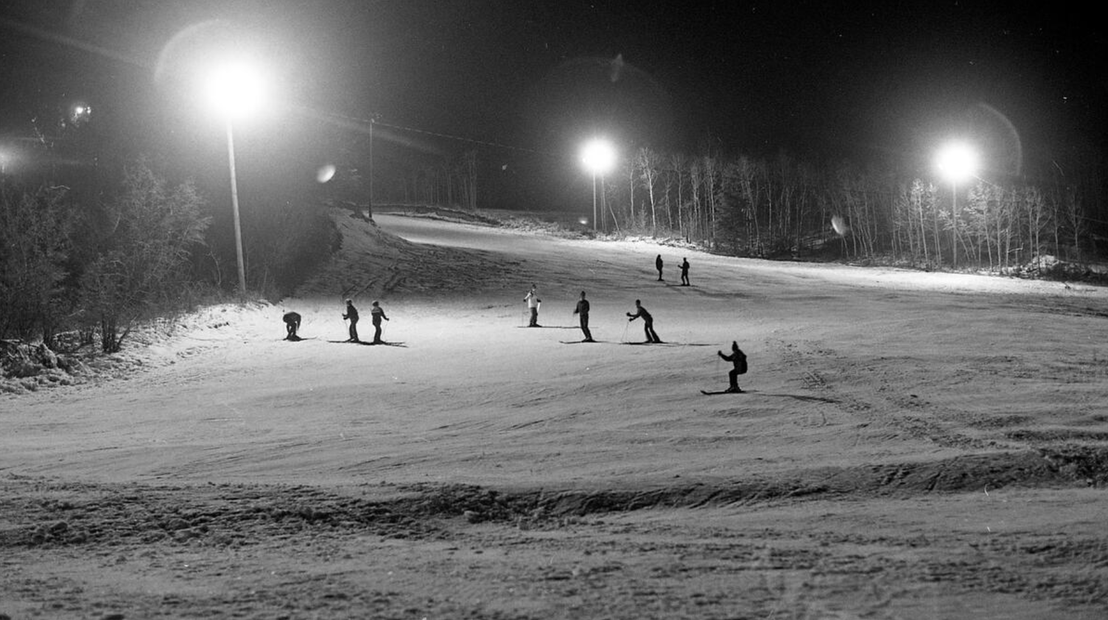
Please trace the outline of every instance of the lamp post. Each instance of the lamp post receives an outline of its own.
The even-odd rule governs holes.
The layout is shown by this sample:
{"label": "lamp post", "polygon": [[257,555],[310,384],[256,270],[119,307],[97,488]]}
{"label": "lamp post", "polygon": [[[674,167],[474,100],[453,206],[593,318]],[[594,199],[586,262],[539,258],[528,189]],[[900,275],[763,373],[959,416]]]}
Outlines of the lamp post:
{"label": "lamp post", "polygon": [[953,239],[953,265],[957,268],[958,258],[958,227],[957,184],[974,176],[977,168],[977,156],[975,151],[968,145],[962,142],[956,142],[948,145],[939,151],[936,162],[940,174],[950,182],[952,187]]}
{"label": "lamp post", "polygon": [[257,73],[243,63],[228,63],[213,73],[208,85],[209,98],[218,111],[224,116],[226,127],[233,216],[240,297],[245,298],[246,292],[245,270],[238,197],[233,130],[234,119],[240,118],[253,111],[262,99],[262,85]]}
{"label": "lamp post", "polygon": [[597,188],[596,181],[598,176],[603,177],[614,165],[616,156],[614,148],[607,140],[596,138],[586,143],[581,154],[583,167],[592,175],[593,187],[593,221],[594,231],[597,231]]}

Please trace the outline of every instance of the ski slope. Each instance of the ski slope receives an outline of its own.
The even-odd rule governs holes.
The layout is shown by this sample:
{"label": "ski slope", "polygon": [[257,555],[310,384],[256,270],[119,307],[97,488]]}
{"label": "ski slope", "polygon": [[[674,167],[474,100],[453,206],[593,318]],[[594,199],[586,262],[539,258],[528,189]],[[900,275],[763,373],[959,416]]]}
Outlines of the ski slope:
{"label": "ski slope", "polygon": [[[377,226],[337,214],[343,249],[296,297],[274,304],[216,307],[180,320],[172,332],[124,351],[139,369],[129,377],[0,399],[0,477],[82,485],[172,488],[198,502],[206,485],[303,485],[320,489],[402,489],[473,485],[507,494],[582,494],[609,505],[624,494],[666,512],[632,512],[577,534],[597,545],[628,544],[623,573],[600,568],[587,548],[552,556],[524,529],[477,529],[458,536],[524,554],[513,571],[541,583],[550,566],[592,566],[611,583],[594,591],[631,609],[643,598],[630,586],[665,564],[657,546],[742,538],[754,546],[789,540],[837,558],[843,581],[819,581],[807,560],[789,564],[779,592],[793,617],[824,617],[841,611],[878,617],[990,617],[1094,617],[1082,592],[1103,590],[1108,578],[1095,557],[1074,556],[1063,573],[1092,580],[1065,594],[1053,581],[1056,568],[1019,569],[1038,595],[1010,587],[1010,578],[983,569],[1028,562],[1018,541],[992,548],[996,555],[963,559],[961,549],[993,535],[1082,541],[1083,553],[1102,549],[1102,490],[1085,490],[1082,465],[1058,460],[1076,450],[1102,454],[1108,442],[1108,294],[1101,288],[980,276],[729,258],[642,240],[613,242],[572,239],[398,215],[377,215]],[[496,609],[549,617],[633,617],[610,612],[554,612],[567,599],[547,589],[511,594],[458,575],[452,549],[419,543],[430,564],[397,583],[397,601],[423,600],[426,574],[433,574],[439,614],[494,618]],[[390,318],[383,337],[395,347],[346,344],[342,301],[349,295],[361,311],[360,334],[370,340],[369,303],[378,299]],[[889,544],[902,552],[929,535],[950,579],[888,566]],[[328,560],[284,557],[282,541],[270,539],[257,553],[280,570],[297,561],[339,584],[362,568],[331,569]],[[684,593],[717,587],[692,574],[673,576],[663,594],[680,613],[646,612],[635,617],[695,617]],[[700,391],[726,388],[728,365],[716,356],[734,341],[747,353],[750,371],[739,380],[746,393],[703,396]],[[752,602],[721,581],[718,614],[761,614],[776,609],[772,593]],[[335,603],[276,576],[253,584],[270,588],[277,607],[286,595],[324,606]],[[143,563],[119,568],[111,585],[83,586],[115,602],[128,579],[158,571]],[[572,311],[582,289],[588,293],[595,344],[564,344],[582,338]],[[652,313],[663,345],[643,345],[642,321],[626,321],[636,298]],[[886,589],[857,595],[874,570],[897,575],[895,604]],[[539,286],[541,328],[527,328],[523,298],[532,282]],[[301,342],[284,342],[283,312],[302,313]],[[390,567],[412,550],[373,547],[374,561]],[[30,565],[56,579],[64,560],[49,556]],[[692,287],[678,287],[677,263],[688,257]],[[470,563],[479,574],[503,576],[501,565]],[[227,564],[204,581],[222,593]],[[665,282],[656,282],[654,256],[666,261]],[[716,557],[713,565],[752,571]],[[853,544],[872,534],[882,545]],[[350,618],[366,611],[348,600]]]}

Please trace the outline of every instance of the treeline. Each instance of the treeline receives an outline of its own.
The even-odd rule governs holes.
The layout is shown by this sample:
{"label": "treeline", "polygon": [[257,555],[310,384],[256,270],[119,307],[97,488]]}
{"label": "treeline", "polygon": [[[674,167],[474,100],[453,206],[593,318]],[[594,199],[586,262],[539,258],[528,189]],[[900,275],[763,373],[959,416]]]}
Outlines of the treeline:
{"label": "treeline", "polygon": [[643,147],[602,180],[604,189],[601,224],[606,231],[680,238],[732,255],[772,258],[809,256],[822,251],[843,257],[889,260],[927,268],[975,268],[1003,270],[1038,261],[1049,255],[1061,260],[1081,262],[1104,256],[1108,222],[1099,162],[1088,162],[1079,171],[1064,175],[1055,163],[1056,174],[1042,176],[1039,184],[1009,179],[997,184],[981,180],[955,188],[892,171],[850,166],[819,167],[782,155],[772,159],[664,154]]}
{"label": "treeline", "polygon": [[[88,187],[50,183],[30,184],[10,175],[0,179],[0,339],[40,340],[55,349],[59,333],[70,334],[68,346],[97,345],[105,352],[118,352],[134,326],[143,320],[172,315],[203,302],[232,297],[237,283],[232,227],[225,209],[213,210],[193,181],[172,182],[147,161],[138,160],[125,167],[119,179],[106,182],[84,174]],[[338,237],[329,219],[316,207],[288,202],[247,208],[242,215],[247,282],[252,294],[275,297],[285,295],[331,252]]]}

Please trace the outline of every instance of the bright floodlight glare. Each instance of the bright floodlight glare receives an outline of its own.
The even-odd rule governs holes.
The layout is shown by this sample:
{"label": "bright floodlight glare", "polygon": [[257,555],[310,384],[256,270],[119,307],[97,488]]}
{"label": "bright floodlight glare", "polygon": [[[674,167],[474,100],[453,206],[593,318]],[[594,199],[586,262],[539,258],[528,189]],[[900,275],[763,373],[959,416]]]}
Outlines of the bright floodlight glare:
{"label": "bright floodlight glare", "polygon": [[942,149],[939,153],[937,161],[938,170],[947,180],[957,183],[972,177],[976,174],[977,164],[977,156],[974,150],[964,143],[953,143]]}
{"label": "bright floodlight glare", "polygon": [[258,71],[241,62],[234,62],[223,65],[211,74],[207,86],[208,98],[217,110],[231,118],[241,118],[261,108],[264,97],[264,84]]}
{"label": "bright floodlight glare", "polygon": [[616,157],[614,149],[610,143],[604,140],[598,139],[594,139],[585,145],[582,151],[582,162],[585,167],[591,174],[603,176],[614,166]]}

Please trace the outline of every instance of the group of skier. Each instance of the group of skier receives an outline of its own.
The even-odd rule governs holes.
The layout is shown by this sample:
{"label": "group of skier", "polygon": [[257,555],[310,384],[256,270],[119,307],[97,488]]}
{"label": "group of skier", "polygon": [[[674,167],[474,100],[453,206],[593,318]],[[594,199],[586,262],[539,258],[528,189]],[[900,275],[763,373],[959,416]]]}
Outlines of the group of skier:
{"label": "group of skier", "polygon": [[[690,286],[689,274],[690,265],[687,258],[683,258],[682,263],[678,266],[681,272],[681,286]],[[658,273],[657,281],[664,281],[663,272],[664,262],[660,254],[655,258],[655,267]]]}
{"label": "group of skier", "polygon": [[[725,393],[743,393],[737,383],[737,376],[747,371],[746,355],[739,348],[737,342],[732,342],[732,354],[725,354],[721,351],[716,351],[720,358],[733,363],[733,368],[729,373],[729,387]],[[645,336],[645,344],[662,344],[661,340],[654,329],[653,317],[642,304],[640,299],[635,299],[635,312],[626,313],[629,322],[642,318]],[[583,342],[595,342],[589,327],[590,304],[583,290],[572,314],[578,316],[580,328],[584,337]],[[348,322],[349,339],[344,342],[362,343],[356,330],[360,315],[352,299],[345,299],[346,311],[341,317]],[[532,284],[524,299],[530,317],[528,327],[539,327],[538,314],[541,301],[538,297],[537,285]],[[371,316],[375,332],[371,344],[386,344],[382,339],[382,321],[389,320],[378,301],[373,301],[371,307]],[[286,327],[286,340],[297,341],[301,339],[298,334],[302,316],[295,312],[286,312],[283,317]],[[682,286],[689,286],[688,270],[690,266],[686,257],[680,265]],[[658,273],[658,282],[662,280],[664,262],[660,254],[656,257],[655,264]]]}
{"label": "group of skier", "polygon": [[[730,354],[726,354],[721,350],[716,352],[720,358],[733,364],[733,368],[728,373],[729,387],[722,393],[743,393],[737,382],[738,376],[747,372],[747,362],[745,353],[739,348],[737,342],[733,341]],[[642,318],[645,336],[645,344],[662,344],[661,340],[654,329],[653,317],[642,305],[641,300],[635,299],[635,313],[626,313],[629,322]],[[582,341],[588,343],[596,342],[589,327],[590,304],[585,291],[582,291],[572,314],[578,316],[579,325],[584,337]],[[538,322],[538,312],[542,301],[538,297],[537,286],[533,283],[523,300],[529,312],[530,318],[528,327],[541,327]],[[688,273],[691,266],[685,257],[679,267],[681,271],[681,286],[690,286]],[[655,260],[655,267],[658,273],[658,281],[664,281],[663,276],[664,261],[659,253]]]}
{"label": "group of skier", "polygon": [[[344,342],[362,343],[358,335],[357,326],[359,319],[359,312],[353,303],[352,299],[346,299],[346,312],[341,316],[344,320],[349,321],[348,331],[350,337]],[[371,318],[375,331],[374,337],[371,344],[386,344],[382,339],[382,320],[386,321],[390,320],[380,306],[378,301],[372,301]],[[295,341],[301,340],[298,334],[301,322],[301,314],[294,312],[288,312],[283,315],[283,320],[286,325],[286,340]]]}
{"label": "group of skier", "polygon": [[[349,339],[345,342],[351,342],[358,343],[362,342],[359,338],[357,330],[357,324],[359,320],[359,314],[351,299],[346,299],[346,313],[342,314],[343,319],[349,321]],[[382,333],[382,320],[388,321],[389,319],[385,314],[378,301],[373,301],[371,305],[371,318],[375,331],[372,344],[385,344],[381,337]]]}

